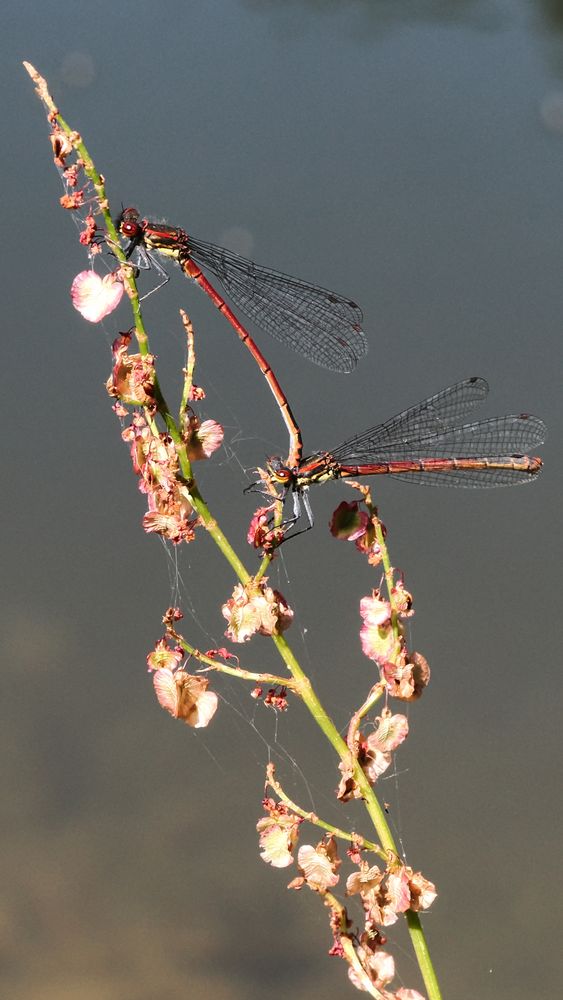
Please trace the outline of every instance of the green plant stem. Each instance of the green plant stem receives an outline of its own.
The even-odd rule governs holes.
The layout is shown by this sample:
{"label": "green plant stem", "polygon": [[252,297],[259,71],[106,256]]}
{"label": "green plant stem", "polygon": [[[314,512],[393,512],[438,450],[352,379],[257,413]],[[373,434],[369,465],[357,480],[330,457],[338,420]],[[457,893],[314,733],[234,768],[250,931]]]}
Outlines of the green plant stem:
{"label": "green plant stem", "polygon": [[394,572],[392,567],[390,561],[383,528],[379,519],[377,510],[373,505],[371,501],[371,496],[369,493],[366,498],[371,510],[376,539],[380,548],[381,552],[387,591],[391,608],[391,621],[394,634],[397,641],[399,641],[401,633],[401,628],[395,600],[393,595],[394,577]]}
{"label": "green plant stem", "polygon": [[211,670],[224,673],[244,679],[259,683],[266,683],[287,688],[298,693],[298,684],[290,678],[286,678],[272,674],[251,672],[238,666],[232,667],[227,664],[221,663],[194,647],[181,635],[172,628],[168,628],[167,632],[170,637],[179,644],[186,654],[198,660]]}
{"label": "green plant stem", "polygon": [[428,993],[428,1000],[442,1000],[442,996],[436,974],[431,959],[420,918],[418,913],[410,910],[406,914],[407,925],[413,946],[426,989]]}
{"label": "green plant stem", "polygon": [[383,848],[391,855],[398,856],[398,852],[383,811],[364,772],[357,761],[353,759],[348,747],[323,707],[314,690],[309,679],[302,669],[284,637],[280,635],[272,637],[278,651],[291,675],[299,682],[299,693],[314,720],[336,751],[342,762],[351,768],[355,780],[362,794],[367,811],[371,818]]}
{"label": "green plant stem", "polygon": [[275,767],[271,762],[267,769],[268,783],[281,801],[293,812],[312,824],[349,843],[356,843],[359,848],[371,850],[386,861],[387,855],[378,844],[365,839],[361,836],[341,829],[320,819],[317,815],[298,806],[285,792],[275,777]]}

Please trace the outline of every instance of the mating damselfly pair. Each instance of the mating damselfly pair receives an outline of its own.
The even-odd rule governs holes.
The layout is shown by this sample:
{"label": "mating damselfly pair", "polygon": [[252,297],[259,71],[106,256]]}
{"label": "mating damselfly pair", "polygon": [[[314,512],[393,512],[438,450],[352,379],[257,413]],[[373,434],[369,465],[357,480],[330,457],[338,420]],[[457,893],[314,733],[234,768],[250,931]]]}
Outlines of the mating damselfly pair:
{"label": "mating damselfly pair", "polygon": [[143,219],[134,208],[125,208],[116,222],[119,233],[127,239],[126,256],[131,259],[136,251],[145,264],[153,264],[165,280],[169,279],[153,254],[157,253],[175,260],[187,276],[196,281],[225,316],[258,365],[276,400],[290,436],[288,459],[270,458],[266,466],[270,482],[279,484],[294,497],[293,523],[299,514],[299,497],[304,496],[310,524],[313,516],[306,495],[309,486],[334,479],[386,474],[418,484],[479,488],[513,485],[531,481],[541,472],[542,459],[528,453],[543,443],[547,430],[542,420],[525,412],[468,423],[456,423],[488,395],[487,381],[473,376],[444,389],[389,419],[352,437],[335,448],[304,457],[301,432],[277,378],[248,331],[204,274],[201,268],[218,278],[230,299],[255,324],[314,363],[338,372],[351,372],[367,349],[360,308],[350,299],[316,285],[257,264],[229,250],[192,238],[183,229]]}

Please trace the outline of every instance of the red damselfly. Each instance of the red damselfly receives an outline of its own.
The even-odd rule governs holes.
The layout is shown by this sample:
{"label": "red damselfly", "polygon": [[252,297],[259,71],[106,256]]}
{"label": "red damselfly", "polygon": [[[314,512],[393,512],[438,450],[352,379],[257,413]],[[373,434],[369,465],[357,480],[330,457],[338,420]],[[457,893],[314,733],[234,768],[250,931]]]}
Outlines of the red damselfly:
{"label": "red damselfly", "polygon": [[270,459],[267,466],[271,481],[284,486],[294,497],[294,515],[286,524],[290,526],[299,518],[301,497],[311,526],[314,520],[306,492],[311,485],[332,480],[386,474],[405,481],[421,484],[480,488],[513,485],[531,481],[541,471],[542,459],[526,454],[544,442],[546,435],[546,426],[539,418],[526,414],[508,415],[455,426],[455,422],[486,397],[489,385],[483,378],[472,377],[447,388],[384,422],[353,437],[330,451],[313,453],[292,468],[277,458]]}
{"label": "red damselfly", "polygon": [[151,255],[155,252],[174,259],[187,276],[195,280],[228,320],[257,363],[277,402],[290,435],[290,451],[287,464],[290,468],[298,465],[302,457],[301,434],[286,397],[269,365],[249,333],[202,272],[201,267],[217,277],[229,297],[244,314],[273,337],[318,365],[343,373],[351,372],[367,350],[367,341],[361,327],[362,313],[356,303],[329,290],[259,265],[224,248],[192,238],[182,229],[142,219],[135,208],[126,208],[115,221],[117,230],[130,241],[125,251],[128,259],[136,249],[154,263],[164,278],[169,279]]}

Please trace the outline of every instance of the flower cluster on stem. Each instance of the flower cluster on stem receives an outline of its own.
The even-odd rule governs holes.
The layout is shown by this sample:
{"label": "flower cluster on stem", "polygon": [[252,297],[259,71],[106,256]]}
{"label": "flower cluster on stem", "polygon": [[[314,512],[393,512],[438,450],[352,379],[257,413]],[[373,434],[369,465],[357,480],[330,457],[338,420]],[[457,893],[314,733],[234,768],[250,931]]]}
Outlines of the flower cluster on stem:
{"label": "flower cluster on stem", "polygon": [[[70,291],[73,304],[87,321],[95,324],[118,308],[126,291],[135,324],[114,341],[112,369],[106,386],[122,429],[140,489],[148,501],[142,527],[176,544],[197,542],[198,529],[208,532],[236,579],[222,608],[228,642],[247,644],[257,635],[270,638],[286,670],[282,676],[242,667],[236,655],[225,648],[201,652],[177,631],[182,610],[169,607],[164,616],[164,632],[146,658],[158,704],[174,718],[193,728],[207,727],[216,716],[219,700],[210,687],[210,676],[225,673],[251,685],[249,695],[275,711],[286,710],[292,698],[299,698],[336,753],[341,773],[336,798],[361,800],[377,834],[373,840],[338,828],[289,800],[269,767],[263,816],[258,823],[261,858],[274,867],[298,866],[289,888],[314,891],[327,907],[331,933],[330,953],[347,961],[353,986],[383,1000],[421,1000],[417,990],[387,988],[394,977],[394,960],[384,949],[387,940],[382,930],[405,914],[429,999],[439,1000],[440,994],[418,916],[436,896],[434,885],[399,856],[384,811],[372,788],[408,735],[408,719],[388,706],[391,697],[407,702],[419,698],[430,677],[427,663],[420,653],[408,651],[402,622],[413,614],[411,597],[390,564],[384,530],[367,489],[355,484],[363,499],[339,504],[330,527],[334,537],[350,540],[373,568],[383,567],[382,580],[359,602],[362,624],[357,643],[377,670],[362,705],[351,713],[345,740],[329,715],[284,636],[294,616],[283,595],[269,585],[265,573],[288,528],[283,519],[283,499],[264,474],[269,503],[256,512],[247,537],[252,549],[264,552],[260,568],[252,575],[223,533],[199,489],[191,463],[210,458],[222,442],[223,430],[215,420],[201,420],[195,407],[205,394],[193,381],[195,362],[194,335],[188,316],[181,312],[187,347],[179,413],[172,413],[161,388],[142,315],[133,266],[127,259],[112,220],[104,184],[80,136],[62,118],[43,79],[28,62],[25,66],[48,113],[54,161],[67,187],[61,206],[81,216],[80,246],[88,252],[90,268],[77,274]],[[342,880],[338,841],[345,841],[347,862],[353,867],[344,884],[344,897],[358,903],[361,921],[356,926],[337,892]],[[324,831],[320,839],[299,843],[305,823]],[[101,278],[94,268],[99,260],[107,262],[108,250],[112,267]],[[369,717],[379,700],[385,700],[377,717]]]}

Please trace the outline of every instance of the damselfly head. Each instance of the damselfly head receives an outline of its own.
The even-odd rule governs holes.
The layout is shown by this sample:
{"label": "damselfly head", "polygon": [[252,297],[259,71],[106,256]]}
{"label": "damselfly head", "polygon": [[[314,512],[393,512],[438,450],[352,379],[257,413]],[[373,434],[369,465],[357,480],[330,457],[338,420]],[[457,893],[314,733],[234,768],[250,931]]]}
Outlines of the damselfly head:
{"label": "damselfly head", "polygon": [[287,485],[293,480],[293,472],[288,466],[283,463],[281,457],[272,457],[267,460],[267,470],[270,477],[276,482],[283,485]]}
{"label": "damselfly head", "polygon": [[133,239],[138,236],[141,231],[140,218],[139,212],[134,207],[122,208],[122,209],[115,221],[115,227],[121,234],[129,239]]}

